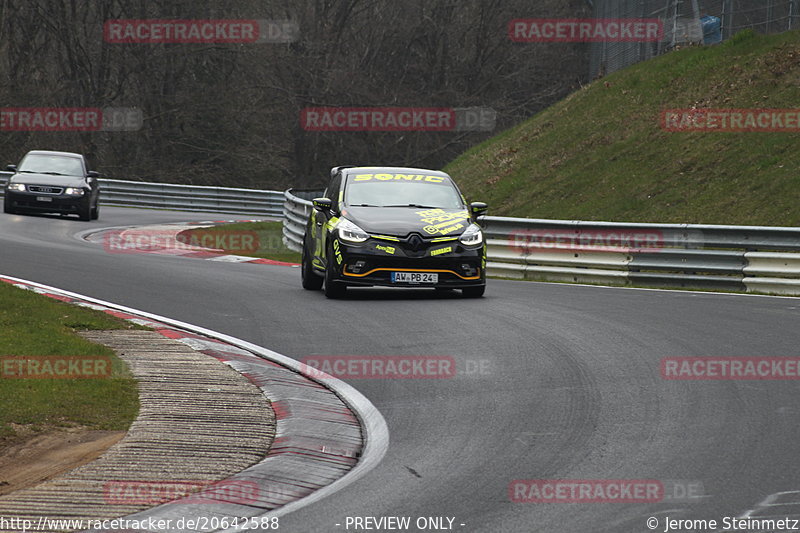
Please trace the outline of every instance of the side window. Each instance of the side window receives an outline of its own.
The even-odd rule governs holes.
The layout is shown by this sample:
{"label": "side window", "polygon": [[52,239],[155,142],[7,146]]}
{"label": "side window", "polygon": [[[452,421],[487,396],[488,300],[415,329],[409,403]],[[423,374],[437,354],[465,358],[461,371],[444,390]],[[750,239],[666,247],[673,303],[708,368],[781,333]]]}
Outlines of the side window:
{"label": "side window", "polygon": [[334,210],[339,210],[339,194],[341,187],[342,174],[338,173],[331,181],[326,192],[327,197],[331,199],[333,203]]}

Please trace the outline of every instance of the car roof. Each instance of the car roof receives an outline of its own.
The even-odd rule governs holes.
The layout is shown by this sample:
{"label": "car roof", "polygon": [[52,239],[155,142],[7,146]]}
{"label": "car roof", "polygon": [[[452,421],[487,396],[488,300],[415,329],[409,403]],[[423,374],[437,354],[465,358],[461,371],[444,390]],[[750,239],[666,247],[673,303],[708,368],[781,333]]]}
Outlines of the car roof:
{"label": "car roof", "polygon": [[450,176],[444,172],[436,170],[408,167],[373,167],[366,166],[362,167],[354,167],[343,169],[342,172],[347,175],[357,173],[361,173],[365,171],[369,171],[373,173],[386,173],[409,174],[419,174],[432,175],[450,178]]}
{"label": "car roof", "polygon": [[56,151],[38,150],[32,150],[25,155],[45,155],[67,157],[78,158],[82,159],[84,157],[80,154],[76,153]]}

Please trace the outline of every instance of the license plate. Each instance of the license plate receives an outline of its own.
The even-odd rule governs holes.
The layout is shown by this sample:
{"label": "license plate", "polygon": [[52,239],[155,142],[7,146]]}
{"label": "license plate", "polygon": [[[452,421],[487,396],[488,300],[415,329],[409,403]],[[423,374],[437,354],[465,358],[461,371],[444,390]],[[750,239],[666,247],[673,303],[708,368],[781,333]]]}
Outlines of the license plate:
{"label": "license plate", "polygon": [[37,201],[42,202],[52,202],[53,198],[51,197],[41,196],[37,196],[36,199]]}
{"label": "license plate", "polygon": [[392,283],[428,284],[433,284],[438,283],[438,273],[408,272],[391,272],[391,279]]}

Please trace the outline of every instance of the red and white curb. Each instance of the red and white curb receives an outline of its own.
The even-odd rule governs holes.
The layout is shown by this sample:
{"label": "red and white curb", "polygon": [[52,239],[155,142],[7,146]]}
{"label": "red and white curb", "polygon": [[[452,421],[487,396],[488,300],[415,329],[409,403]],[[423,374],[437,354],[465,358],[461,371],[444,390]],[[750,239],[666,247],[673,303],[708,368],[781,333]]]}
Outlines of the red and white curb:
{"label": "red and white curb", "polygon": [[183,244],[177,245],[178,241],[177,236],[185,230],[211,227],[222,224],[249,222],[261,222],[263,219],[249,219],[245,220],[226,220],[168,223],[158,225],[114,227],[97,231],[93,230],[81,234],[81,238],[94,244],[103,245],[114,239],[122,242],[129,241],[135,242],[138,237],[157,233],[160,240],[169,241],[159,246],[150,242],[146,245],[136,249],[135,253],[165,255],[222,262],[277,265],[297,267],[297,263],[288,262],[230,254],[217,250]]}
{"label": "red and white curb", "polygon": [[[271,401],[277,420],[276,437],[268,454],[263,460],[226,480],[255,483],[258,489],[245,504],[212,487],[192,496],[125,517],[130,520],[169,520],[175,525],[180,519],[194,516],[265,519],[282,516],[319,500],[347,486],[366,474],[381,461],[388,447],[389,433],[384,418],[371,402],[353,387],[338,379],[315,370],[313,378],[306,374],[307,367],[296,360],[240,339],[194,325],[22,279],[0,275],[1,281],[63,301],[102,311],[151,328],[229,365],[258,386]],[[220,503],[206,504],[190,503],[198,497]],[[226,531],[223,527],[204,531]],[[228,531],[242,531],[237,527]]]}

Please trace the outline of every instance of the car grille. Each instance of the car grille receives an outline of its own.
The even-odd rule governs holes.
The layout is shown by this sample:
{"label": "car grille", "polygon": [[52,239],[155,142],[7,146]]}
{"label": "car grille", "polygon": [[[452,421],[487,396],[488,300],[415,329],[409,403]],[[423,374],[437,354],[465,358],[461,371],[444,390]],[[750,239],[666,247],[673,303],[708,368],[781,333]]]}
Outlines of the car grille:
{"label": "car grille", "polygon": [[62,194],[64,189],[60,187],[53,187],[45,186],[31,185],[27,187],[29,191],[38,193],[49,194],[57,194],[55,195]]}

